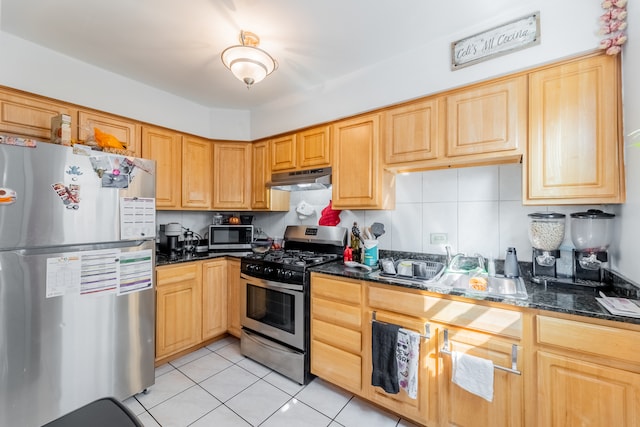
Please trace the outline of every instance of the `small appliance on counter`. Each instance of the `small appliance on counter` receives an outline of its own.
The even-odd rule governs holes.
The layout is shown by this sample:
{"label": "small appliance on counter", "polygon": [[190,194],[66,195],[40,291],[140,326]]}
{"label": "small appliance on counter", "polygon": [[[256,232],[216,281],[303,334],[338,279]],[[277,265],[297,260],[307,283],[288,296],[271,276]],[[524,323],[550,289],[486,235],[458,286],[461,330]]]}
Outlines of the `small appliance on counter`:
{"label": "small appliance on counter", "polygon": [[595,282],[597,288],[597,282],[601,282],[603,277],[603,268],[608,261],[608,255],[607,250],[611,242],[612,234],[612,221],[615,215],[594,209],[590,209],[584,212],[571,213],[571,235],[572,241],[575,247],[574,254],[573,271],[575,280],[591,282]]}
{"label": "small appliance on counter", "polygon": [[208,243],[210,251],[223,251],[227,252],[234,251],[248,251],[252,249],[251,243],[254,239],[254,225],[234,224],[213,224],[209,226],[209,230]]}
{"label": "small appliance on counter", "polygon": [[564,239],[565,233],[565,221],[566,215],[560,213],[550,212],[537,212],[528,215],[530,219],[529,224],[528,235],[533,249],[532,270],[535,282],[537,278],[557,278],[557,266],[556,261],[561,257],[560,247]]}
{"label": "small appliance on counter", "polygon": [[178,258],[182,255],[182,245],[178,238],[182,232],[182,227],[180,223],[174,222],[160,225],[159,242],[159,249],[161,253],[167,256],[170,260],[174,260]]}
{"label": "small appliance on counter", "polygon": [[550,212],[530,213],[529,238],[533,248],[532,273],[532,279],[535,283],[546,284],[560,284],[577,285],[597,289],[609,286],[603,280],[603,268],[607,266],[608,258],[607,250],[611,241],[612,220],[616,215],[605,213],[600,210],[590,209],[589,210],[570,214],[571,220],[571,239],[575,247],[572,251],[572,272],[564,275],[558,274],[557,263],[561,256],[560,247],[564,239],[565,231],[565,214]]}

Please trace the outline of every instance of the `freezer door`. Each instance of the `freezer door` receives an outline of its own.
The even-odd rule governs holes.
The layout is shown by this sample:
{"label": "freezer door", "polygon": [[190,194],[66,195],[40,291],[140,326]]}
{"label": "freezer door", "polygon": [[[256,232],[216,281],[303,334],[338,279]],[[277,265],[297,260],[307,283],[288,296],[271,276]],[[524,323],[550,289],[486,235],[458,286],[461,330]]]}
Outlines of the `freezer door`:
{"label": "freezer door", "polygon": [[[0,250],[5,249],[121,241],[120,224],[120,197],[155,198],[155,161],[129,158],[144,166],[133,168],[133,177],[126,190],[108,186],[118,184],[107,179],[113,171],[105,170],[102,179],[94,168],[94,164],[100,159],[100,167],[115,168],[123,164],[124,157],[95,151],[91,152],[91,156],[75,154],[72,148],[40,142],[35,148],[30,148],[0,144],[0,193],[3,188],[6,193],[15,192],[15,202],[0,199]],[[66,194],[65,187],[73,191],[73,198]],[[127,168],[123,167],[117,171],[120,177]],[[131,239],[149,238],[154,236],[137,236]]]}
{"label": "freezer door", "polygon": [[[40,426],[94,400],[107,396],[124,399],[154,384],[155,322],[155,286],[125,295],[71,293],[47,298],[47,264],[49,259],[67,256],[70,252],[39,250],[0,251],[0,426]],[[134,254],[151,254],[153,264],[153,242],[143,241],[140,245],[116,248],[128,259]],[[73,250],[113,250],[114,245],[102,245],[82,248],[74,246]],[[57,272],[49,269],[49,276]]]}

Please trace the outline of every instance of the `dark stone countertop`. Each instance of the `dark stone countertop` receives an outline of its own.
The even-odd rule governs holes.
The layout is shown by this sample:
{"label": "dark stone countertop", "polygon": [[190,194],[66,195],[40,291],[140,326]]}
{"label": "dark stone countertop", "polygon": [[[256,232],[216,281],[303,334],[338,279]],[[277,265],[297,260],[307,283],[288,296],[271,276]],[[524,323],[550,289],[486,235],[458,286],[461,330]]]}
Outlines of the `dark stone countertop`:
{"label": "dark stone countertop", "polygon": [[[519,262],[528,295],[527,299],[504,298],[492,296],[480,296],[453,289],[427,285],[423,286],[417,284],[391,283],[387,280],[382,280],[372,277],[366,270],[356,267],[345,267],[341,260],[311,268],[311,271],[349,278],[364,280],[387,285],[422,290],[438,294],[459,296],[468,298],[470,302],[474,300],[483,300],[497,302],[504,304],[576,315],[633,324],[640,324],[640,319],[610,314],[607,310],[596,301],[597,290],[573,285],[547,285],[537,284],[531,281],[531,263]],[[611,272],[607,272],[612,283],[604,292],[609,296],[622,296],[637,299],[640,288],[617,277],[614,279]],[[380,258],[407,259],[418,259],[444,262],[444,257],[437,255],[394,252],[385,252],[381,251]],[[500,273],[502,269],[502,260],[496,260],[496,271]]]}
{"label": "dark stone countertop", "polygon": [[163,254],[156,252],[156,266],[172,265],[177,264],[188,262],[207,260],[219,258],[224,257],[230,257],[241,258],[247,254],[252,252],[209,252],[180,257],[175,259],[171,259],[167,256]]}

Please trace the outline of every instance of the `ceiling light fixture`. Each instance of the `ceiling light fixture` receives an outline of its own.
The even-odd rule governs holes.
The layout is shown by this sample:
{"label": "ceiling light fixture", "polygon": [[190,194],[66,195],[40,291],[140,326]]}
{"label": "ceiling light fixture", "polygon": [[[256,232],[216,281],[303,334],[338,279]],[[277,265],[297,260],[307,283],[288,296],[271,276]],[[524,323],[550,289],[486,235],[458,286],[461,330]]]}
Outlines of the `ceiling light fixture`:
{"label": "ceiling light fixture", "polygon": [[260,82],[277,68],[277,64],[273,57],[263,50],[258,48],[260,39],[256,34],[249,32],[241,31],[240,36],[240,41],[242,44],[229,47],[222,52],[221,57],[223,63],[237,78],[245,83],[249,89],[253,84]]}

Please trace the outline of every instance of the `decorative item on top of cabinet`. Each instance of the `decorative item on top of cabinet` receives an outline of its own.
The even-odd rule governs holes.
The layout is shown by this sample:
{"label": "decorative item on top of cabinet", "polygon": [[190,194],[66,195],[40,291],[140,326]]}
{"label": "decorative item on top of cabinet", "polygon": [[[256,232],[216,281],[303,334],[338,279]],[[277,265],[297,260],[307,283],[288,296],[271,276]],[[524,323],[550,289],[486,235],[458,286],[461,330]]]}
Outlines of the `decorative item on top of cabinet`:
{"label": "decorative item on top of cabinet", "polygon": [[267,189],[266,184],[271,178],[269,140],[252,143],[252,165],[251,206],[251,210],[289,211],[290,205],[290,192]]}
{"label": "decorative item on top of cabinet", "polygon": [[70,105],[47,98],[29,94],[13,89],[0,87],[0,132],[3,132],[36,138],[37,140],[49,141],[51,137],[51,118],[63,114],[69,115],[72,119],[71,136],[72,140],[77,139],[77,132],[76,113],[77,109]]}
{"label": "decorative item on top of cabinet", "polygon": [[78,113],[78,141],[84,141],[94,134],[94,128],[98,128],[102,132],[112,135],[129,151],[140,158],[141,154],[141,126],[139,123],[116,116],[91,111],[81,110]]}
{"label": "decorative item on top of cabinet", "polygon": [[215,141],[213,158],[214,166],[213,209],[242,210],[249,210],[251,207],[251,143],[245,142],[229,142]]}
{"label": "decorative item on top of cabinet", "polygon": [[156,161],[156,207],[159,209],[181,209],[182,148],[181,134],[161,128],[147,126],[143,126],[142,131],[142,157]]}
{"label": "decorative item on top of cabinet", "polygon": [[194,208],[206,210],[211,208],[212,202],[213,172],[213,142],[200,138],[189,136],[182,136],[182,191],[181,206],[184,208]]}
{"label": "decorative item on top of cabinet", "polygon": [[446,138],[445,155],[449,158],[464,157],[468,161],[488,160],[495,161],[497,157],[509,156],[519,160],[525,150],[527,134],[527,79],[524,74],[513,77],[475,85],[448,93],[444,98],[446,117]]}
{"label": "decorative item on top of cabinet", "polygon": [[332,128],[333,146],[333,187],[332,191],[333,207],[337,209],[393,209],[395,205],[395,175],[384,168],[381,161],[380,126],[381,113],[375,113],[356,117],[334,123]]}
{"label": "decorative item on top of cabinet", "polygon": [[601,55],[589,56],[542,68],[529,74],[529,138],[528,155],[523,167],[523,203],[531,205],[625,203],[625,192],[623,152],[621,96],[620,56]]}
{"label": "decorative item on top of cabinet", "polygon": [[384,119],[385,135],[384,145],[385,149],[385,164],[391,164],[404,163],[435,159],[441,155],[439,145],[442,138],[440,130],[438,108],[438,98],[433,97],[403,105],[384,111],[383,115]]}

